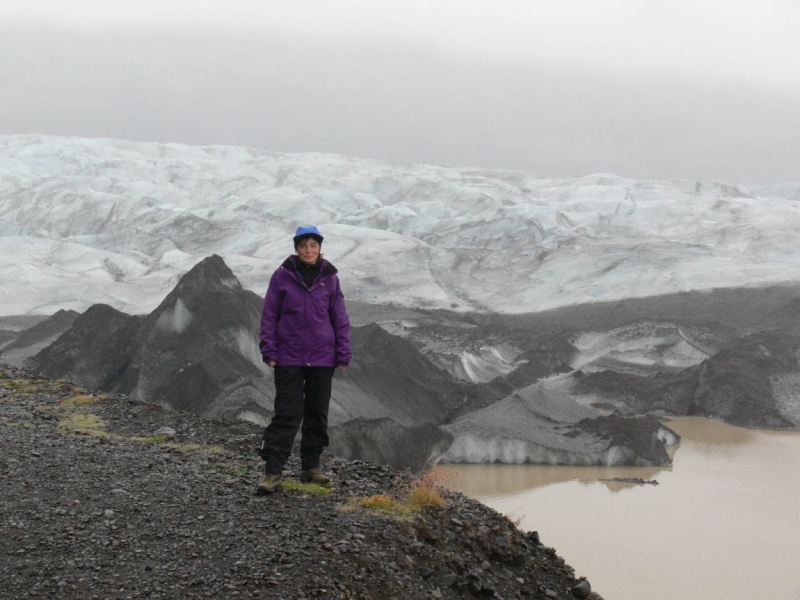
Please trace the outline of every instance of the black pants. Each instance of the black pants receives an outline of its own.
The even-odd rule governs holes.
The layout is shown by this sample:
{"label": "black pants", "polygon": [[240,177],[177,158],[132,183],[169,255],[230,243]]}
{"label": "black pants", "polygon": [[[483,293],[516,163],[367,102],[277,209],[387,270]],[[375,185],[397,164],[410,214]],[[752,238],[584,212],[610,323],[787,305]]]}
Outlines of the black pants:
{"label": "black pants", "polygon": [[265,429],[259,453],[266,463],[266,474],[281,474],[284,466],[290,455],[294,440],[302,421],[301,457],[302,469],[306,470],[318,467],[321,453],[324,447],[328,446],[327,423],[332,381],[335,367],[283,367],[279,366],[274,369],[276,392],[274,408],[275,414],[270,424]]}

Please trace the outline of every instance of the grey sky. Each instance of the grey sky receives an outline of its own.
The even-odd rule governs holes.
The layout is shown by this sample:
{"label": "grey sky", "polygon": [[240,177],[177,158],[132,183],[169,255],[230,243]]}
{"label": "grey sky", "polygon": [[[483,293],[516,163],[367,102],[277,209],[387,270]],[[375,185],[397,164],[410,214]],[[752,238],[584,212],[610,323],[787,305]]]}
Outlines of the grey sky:
{"label": "grey sky", "polygon": [[800,4],[797,0],[654,2],[640,0],[476,1],[213,1],[148,1],[4,0],[0,26],[0,70],[3,76],[0,133],[38,133],[182,142],[250,145],[273,151],[319,151],[374,158],[522,169],[545,175],[581,175],[602,171],[638,178],[724,179],[744,183],[800,180]]}

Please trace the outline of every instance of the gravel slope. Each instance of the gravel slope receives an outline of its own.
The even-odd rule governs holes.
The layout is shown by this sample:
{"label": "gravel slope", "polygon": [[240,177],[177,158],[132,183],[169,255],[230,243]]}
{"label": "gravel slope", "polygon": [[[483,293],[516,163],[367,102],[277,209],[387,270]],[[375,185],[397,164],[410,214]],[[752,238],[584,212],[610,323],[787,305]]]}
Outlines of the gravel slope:
{"label": "gravel slope", "polygon": [[[540,544],[536,532],[522,533],[500,514],[458,493],[444,492],[447,505],[396,518],[361,506],[357,500],[380,493],[402,497],[410,483],[410,476],[383,466],[326,457],[322,467],[334,477],[334,489],[326,496],[297,488],[267,497],[253,495],[261,474],[261,463],[254,451],[261,428],[248,422],[215,421],[170,411],[121,396],[109,397],[82,392],[67,382],[50,381],[4,365],[0,369],[0,475],[3,491],[0,501],[0,578],[3,598],[41,597],[106,598],[358,598],[362,599],[449,598],[573,598],[587,588],[553,549]],[[153,436],[162,426],[175,430],[174,438]],[[286,469],[296,478],[300,463],[294,456]]]}

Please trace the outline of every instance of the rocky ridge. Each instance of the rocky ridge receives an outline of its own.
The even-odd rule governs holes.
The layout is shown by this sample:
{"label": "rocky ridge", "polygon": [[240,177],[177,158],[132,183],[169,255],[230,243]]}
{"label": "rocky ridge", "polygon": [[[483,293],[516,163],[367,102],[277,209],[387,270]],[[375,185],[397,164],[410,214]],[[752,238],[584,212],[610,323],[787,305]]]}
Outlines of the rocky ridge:
{"label": "rocky ridge", "polygon": [[[542,400],[514,412],[506,409],[515,403],[516,389],[544,376],[567,370],[568,343],[556,343],[554,349],[543,339],[537,339],[522,351],[520,365],[506,377],[496,377],[487,382],[460,380],[426,356],[412,341],[386,331],[380,323],[369,322],[352,328],[354,359],[346,373],[337,373],[330,407],[331,451],[344,458],[375,461],[397,467],[421,469],[445,456],[448,462],[492,462],[494,448],[503,447],[503,462],[538,462],[556,464],[671,464],[664,442],[678,437],[663,434],[661,425],[646,427],[630,418],[608,427],[580,427],[575,416],[597,418],[601,412],[578,405],[570,396],[548,397],[540,391],[529,392]],[[210,418],[245,419],[261,425],[270,422],[274,395],[273,374],[263,363],[257,346],[262,299],[244,288],[219,255],[212,255],[191,268],[153,312],[145,316],[127,315],[107,305],[95,305],[79,316],[57,340],[24,362],[22,366],[48,377],[66,379],[86,388],[127,396]],[[633,444],[615,445],[615,430],[628,428]],[[364,321],[361,306],[354,309],[355,321]],[[501,330],[486,332],[497,337]],[[530,395],[523,388],[518,395]]]}
{"label": "rocky ridge", "polygon": [[[520,532],[509,519],[461,494],[441,489],[446,505],[395,518],[363,507],[358,500],[377,495],[402,496],[413,482],[408,472],[376,464],[324,456],[323,469],[333,475],[334,487],[328,495],[297,488],[267,497],[253,495],[262,467],[255,450],[261,427],[244,421],[210,419],[149,404],[124,396],[85,392],[64,380],[54,381],[8,366],[0,366],[0,469],[5,488],[0,503],[0,579],[8,597],[137,598],[358,598],[362,599],[419,598],[600,598],[553,549],[541,544],[537,532]],[[287,466],[287,476],[296,477],[300,465],[294,457]]]}

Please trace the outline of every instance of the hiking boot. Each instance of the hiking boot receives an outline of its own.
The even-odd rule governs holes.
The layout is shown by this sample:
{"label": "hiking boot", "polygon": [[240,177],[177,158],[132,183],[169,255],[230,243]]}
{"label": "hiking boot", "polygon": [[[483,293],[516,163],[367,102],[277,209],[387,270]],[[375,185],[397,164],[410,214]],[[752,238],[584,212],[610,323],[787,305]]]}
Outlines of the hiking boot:
{"label": "hiking boot", "polygon": [[313,469],[302,470],[300,474],[300,481],[304,483],[311,483],[322,486],[329,487],[331,484],[331,480],[323,474],[320,468],[311,468]]}
{"label": "hiking boot", "polygon": [[262,494],[270,494],[282,490],[282,476],[279,474],[267,474],[265,478],[258,486],[256,492]]}

